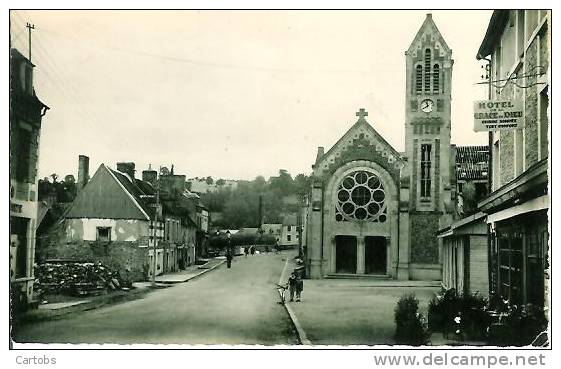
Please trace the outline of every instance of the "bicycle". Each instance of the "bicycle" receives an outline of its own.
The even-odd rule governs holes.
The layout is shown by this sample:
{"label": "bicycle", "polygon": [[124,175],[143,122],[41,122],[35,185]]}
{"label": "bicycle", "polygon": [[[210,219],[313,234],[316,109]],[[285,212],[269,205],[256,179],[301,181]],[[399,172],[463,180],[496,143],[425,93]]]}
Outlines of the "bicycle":
{"label": "bicycle", "polygon": [[288,288],[288,287],[284,285],[276,284],[277,286],[276,288],[279,293],[281,300],[281,301],[277,303],[282,304],[284,305],[286,301],[285,298],[285,293]]}

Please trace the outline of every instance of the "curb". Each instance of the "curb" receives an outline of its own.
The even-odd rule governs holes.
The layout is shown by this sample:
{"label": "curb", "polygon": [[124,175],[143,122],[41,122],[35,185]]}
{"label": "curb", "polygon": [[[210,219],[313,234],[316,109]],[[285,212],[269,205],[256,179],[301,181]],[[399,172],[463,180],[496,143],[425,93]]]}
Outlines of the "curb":
{"label": "curb", "polygon": [[[292,308],[285,302],[283,305],[289,316],[291,321],[297,332],[298,338],[299,341],[301,345],[312,345],[311,341],[308,339],[306,333],[300,323],[296,316],[296,315]],[[282,294],[281,289],[277,290],[282,302]]]}
{"label": "curb", "polygon": [[[291,321],[293,325],[296,330],[298,337],[298,339],[301,345],[312,345],[311,341],[307,337],[306,333],[300,323],[296,316],[295,312],[293,310],[290,305],[284,302],[282,304],[287,312]],[[289,258],[287,257],[283,270],[279,279],[279,285],[281,285],[288,265]],[[282,302],[284,301],[282,289],[276,289]]]}
{"label": "curb", "polygon": [[184,280],[180,281],[160,281],[157,283],[168,285],[173,285],[178,284],[185,283],[199,277],[199,276],[215,269],[221,265],[225,263],[225,261],[220,261],[219,263],[209,268],[196,269],[201,271]]}
{"label": "curb", "polygon": [[20,322],[24,324],[34,322],[49,320],[56,320],[74,313],[82,312],[96,309],[106,305],[130,301],[140,298],[151,291],[150,287],[149,288],[136,289],[126,293],[112,295],[104,299],[94,300],[71,306],[54,310],[44,310],[46,311],[35,310],[28,314],[21,317]]}
{"label": "curb", "polygon": [[190,281],[204,274],[217,268],[225,263],[224,259],[217,264],[207,269],[202,269],[201,272],[193,276],[185,281],[186,282]]}

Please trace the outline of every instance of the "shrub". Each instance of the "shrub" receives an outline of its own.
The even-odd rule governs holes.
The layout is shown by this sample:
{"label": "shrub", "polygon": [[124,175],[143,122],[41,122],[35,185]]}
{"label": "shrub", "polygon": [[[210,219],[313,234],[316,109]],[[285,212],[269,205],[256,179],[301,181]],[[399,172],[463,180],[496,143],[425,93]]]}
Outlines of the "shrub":
{"label": "shrub", "polygon": [[418,346],[427,344],[429,336],[423,316],[418,311],[418,305],[419,303],[414,294],[409,294],[401,297],[397,303],[394,311],[395,315],[396,330],[395,337],[396,343],[407,345]]}
{"label": "shrub", "polygon": [[[455,330],[459,328],[467,337],[473,339],[480,339],[484,337],[486,330],[489,325],[489,317],[487,313],[487,299],[477,293],[470,293],[458,294],[455,289],[442,290],[440,295],[435,296],[429,303],[429,329],[432,331],[442,331],[446,336],[453,326]],[[456,316],[461,316],[461,322],[459,327],[454,321]]]}
{"label": "shrub", "polygon": [[442,302],[443,296],[441,295],[436,295],[429,301],[428,310],[428,326],[429,330],[438,332],[443,330],[445,321],[444,319],[443,306]]}
{"label": "shrub", "polygon": [[534,339],[542,332],[546,330],[548,323],[542,308],[538,306],[530,304],[524,305],[512,305],[507,302],[503,305],[506,305],[506,311],[503,311],[504,317],[500,319],[500,323],[493,324],[489,332],[489,341],[493,344],[501,346],[525,346],[531,344]]}

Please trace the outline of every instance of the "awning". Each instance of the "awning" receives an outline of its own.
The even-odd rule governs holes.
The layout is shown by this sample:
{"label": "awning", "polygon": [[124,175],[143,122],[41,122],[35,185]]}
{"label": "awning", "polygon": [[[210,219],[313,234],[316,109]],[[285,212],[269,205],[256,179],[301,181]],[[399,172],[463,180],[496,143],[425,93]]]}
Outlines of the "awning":
{"label": "awning", "polygon": [[547,209],[548,209],[550,204],[548,195],[543,195],[543,196],[530,200],[519,205],[514,206],[492,214],[487,215],[487,223],[492,223],[511,218],[525,213]]}

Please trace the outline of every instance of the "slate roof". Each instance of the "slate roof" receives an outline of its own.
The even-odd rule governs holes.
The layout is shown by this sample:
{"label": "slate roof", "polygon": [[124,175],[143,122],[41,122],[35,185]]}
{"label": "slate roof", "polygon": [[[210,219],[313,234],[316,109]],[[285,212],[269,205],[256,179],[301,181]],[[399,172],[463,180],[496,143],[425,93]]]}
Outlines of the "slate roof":
{"label": "slate roof", "polygon": [[297,223],[297,216],[293,214],[291,214],[283,217],[283,225],[296,225]]}
{"label": "slate roof", "polygon": [[484,180],[488,178],[489,172],[489,146],[456,146],[456,176],[457,180]]}
{"label": "slate roof", "polygon": [[151,217],[152,219],[155,213],[155,191],[150,183],[138,179],[134,179],[131,181],[128,175],[119,171],[108,168],[117,179],[123,186],[135,199],[143,210]]}

